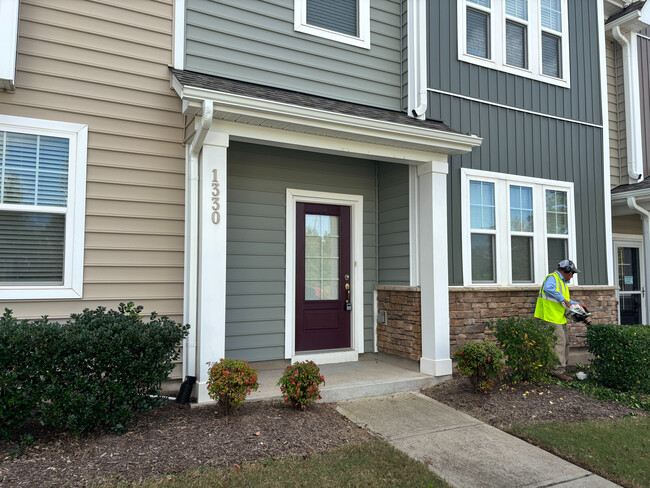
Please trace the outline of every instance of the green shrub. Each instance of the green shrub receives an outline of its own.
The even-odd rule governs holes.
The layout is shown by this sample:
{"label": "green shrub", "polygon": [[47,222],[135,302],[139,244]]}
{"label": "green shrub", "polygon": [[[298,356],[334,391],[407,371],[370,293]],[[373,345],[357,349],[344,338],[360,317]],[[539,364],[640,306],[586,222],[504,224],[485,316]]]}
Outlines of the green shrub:
{"label": "green shrub", "polygon": [[13,431],[21,427],[30,416],[40,401],[44,385],[40,374],[47,369],[49,362],[49,346],[51,339],[57,332],[58,324],[49,324],[46,318],[30,323],[26,321],[20,321],[13,317],[10,310],[6,309],[0,320],[0,439],[8,439]]}
{"label": "green shrub", "polygon": [[604,386],[621,391],[629,391],[650,394],[650,326],[644,325],[620,325],[592,324],[587,327],[587,348],[594,357],[591,361],[594,373],[598,381]]}
{"label": "green shrub", "polygon": [[[189,327],[152,313],[147,323],[140,315],[142,306],[120,304],[118,311],[108,311],[103,307],[73,315],[66,324],[48,323],[46,319],[34,322],[16,322],[7,311],[2,322],[0,354],[2,365],[0,381],[2,416],[10,419],[11,426],[4,433],[15,431],[32,413],[44,424],[68,429],[78,434],[104,425],[117,433],[122,432],[130,421],[134,411],[143,411],[165,402],[158,396],[163,381],[167,379],[180,353],[179,349]],[[5,401],[5,392],[10,392],[9,399]]]}
{"label": "green shrub", "polygon": [[492,389],[496,378],[501,376],[505,368],[503,362],[504,354],[494,343],[482,341],[466,344],[456,351],[454,358],[457,362],[457,369],[460,374],[468,377],[475,390],[488,394]]}
{"label": "green shrub", "polygon": [[225,358],[216,363],[207,363],[210,367],[207,387],[210,398],[219,402],[225,414],[229,414],[239,405],[245,401],[246,397],[253,391],[258,389],[258,372],[245,361]]}
{"label": "green shrub", "polygon": [[285,403],[295,408],[306,409],[309,404],[316,400],[321,398],[319,386],[324,383],[325,379],[320,373],[318,366],[312,361],[306,361],[302,362],[297,362],[287,367],[283,375],[277,383],[281,390]]}
{"label": "green shrub", "polygon": [[488,327],[493,331],[499,345],[505,353],[509,377],[511,383],[528,382],[536,383],[548,381],[550,373],[556,367],[558,359],[557,355],[553,349],[557,341],[554,325],[531,318],[511,317],[507,319],[500,319],[488,323]]}

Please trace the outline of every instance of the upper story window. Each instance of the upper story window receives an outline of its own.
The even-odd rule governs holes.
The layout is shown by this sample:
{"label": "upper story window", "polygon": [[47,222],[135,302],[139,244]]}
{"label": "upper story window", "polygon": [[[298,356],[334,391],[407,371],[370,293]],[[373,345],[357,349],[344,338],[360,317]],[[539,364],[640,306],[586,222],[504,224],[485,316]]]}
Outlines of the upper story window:
{"label": "upper story window", "polygon": [[476,170],[462,169],[462,175],[464,283],[468,284],[505,285],[540,283],[549,272],[555,269],[558,262],[571,256],[575,256],[575,239],[572,183],[509,175]]}
{"label": "upper story window", "polygon": [[458,40],[460,60],[565,87],[569,87],[569,52],[568,39],[567,0],[458,0]]}
{"label": "upper story window", "polygon": [[18,117],[0,116],[0,299],[80,298],[82,294],[83,272],[87,126]]}
{"label": "upper story window", "polygon": [[370,48],[370,5],[369,0],[294,0],[294,29],[297,31],[332,40],[368,49]]}

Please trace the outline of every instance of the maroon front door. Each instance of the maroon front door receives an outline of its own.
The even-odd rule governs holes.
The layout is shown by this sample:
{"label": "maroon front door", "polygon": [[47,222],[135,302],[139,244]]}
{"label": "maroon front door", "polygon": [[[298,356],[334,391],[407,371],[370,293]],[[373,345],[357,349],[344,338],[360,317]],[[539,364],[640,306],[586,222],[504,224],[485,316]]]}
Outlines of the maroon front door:
{"label": "maroon front door", "polygon": [[296,351],[349,348],[351,344],[350,321],[352,305],[349,298],[351,294],[350,267],[350,207],[319,204],[297,203],[296,218]]}

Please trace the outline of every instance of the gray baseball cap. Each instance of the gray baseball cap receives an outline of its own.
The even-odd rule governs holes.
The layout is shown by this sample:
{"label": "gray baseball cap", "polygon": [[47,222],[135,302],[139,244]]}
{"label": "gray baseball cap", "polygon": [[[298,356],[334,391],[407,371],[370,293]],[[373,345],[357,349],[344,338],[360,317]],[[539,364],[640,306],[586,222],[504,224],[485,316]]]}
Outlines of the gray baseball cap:
{"label": "gray baseball cap", "polygon": [[572,272],[577,273],[581,272],[574,263],[570,260],[562,260],[558,265],[558,269],[561,268],[566,272]]}

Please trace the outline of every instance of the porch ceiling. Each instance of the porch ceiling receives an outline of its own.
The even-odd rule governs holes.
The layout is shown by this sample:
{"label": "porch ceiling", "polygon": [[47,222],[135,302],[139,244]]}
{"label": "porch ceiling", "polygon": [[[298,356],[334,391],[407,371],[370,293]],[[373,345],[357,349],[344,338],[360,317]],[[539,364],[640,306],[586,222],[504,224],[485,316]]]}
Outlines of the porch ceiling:
{"label": "porch ceiling", "polygon": [[216,130],[228,133],[233,139],[271,143],[279,145],[312,145],[320,150],[355,153],[359,156],[390,160],[430,161],[433,155],[451,155],[464,153],[481,144],[482,139],[474,135],[462,134],[437,121],[415,119],[403,113],[345,102],[170,68],[172,75],[172,85],[183,101],[183,114],[190,116],[200,115],[204,100],[213,103],[214,120],[218,121]]}

